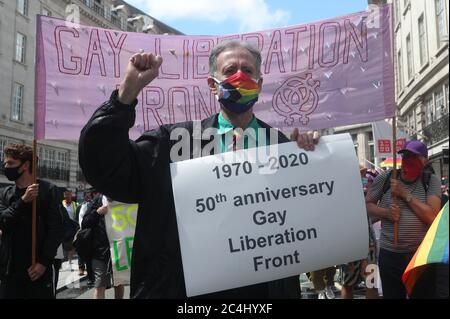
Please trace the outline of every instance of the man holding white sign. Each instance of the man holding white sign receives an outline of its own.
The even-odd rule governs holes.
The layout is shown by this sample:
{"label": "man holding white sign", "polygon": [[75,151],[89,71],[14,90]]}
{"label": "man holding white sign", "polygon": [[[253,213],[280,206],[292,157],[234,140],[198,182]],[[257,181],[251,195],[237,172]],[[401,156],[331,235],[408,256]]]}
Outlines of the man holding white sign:
{"label": "man holding white sign", "polygon": [[[134,125],[136,98],[140,91],[157,76],[162,60],[160,56],[144,53],[135,54],[130,59],[125,76],[118,90],[114,91],[110,99],[97,110],[81,133],[79,147],[80,164],[88,181],[106,195],[122,202],[140,204],[132,253],[131,298],[185,298],[187,294],[183,270],[169,163],[243,148],[288,142],[285,136],[253,116],[253,106],[257,100],[262,85],[260,52],[244,42],[230,41],[219,44],[211,52],[209,62],[210,66],[208,84],[211,91],[217,96],[221,106],[220,113],[202,121],[163,125],[158,129],[146,132],[136,142],[128,139],[128,130]],[[300,289],[298,275],[288,278],[252,285],[249,281],[245,287],[221,291],[204,297],[227,298],[300,298]],[[319,138],[318,132],[299,133],[296,128],[292,135],[299,147],[312,151]],[[282,211],[271,215],[263,213],[254,215],[255,223],[276,220],[280,223],[286,218]],[[329,182],[316,186],[326,193],[332,191],[333,185]],[[223,170],[214,172],[218,176],[231,174],[231,167],[223,166]],[[211,268],[206,275],[219,277],[223,274]],[[266,260],[257,261],[257,267],[265,268]],[[233,243],[233,249],[242,249],[239,240]],[[297,194],[304,191],[299,185],[297,190],[291,190]],[[186,185],[182,192],[190,192],[190,186]],[[222,181],[217,180],[218,190],[222,187]],[[188,182],[192,185],[198,181],[194,178]],[[212,202],[204,201],[205,209]],[[243,165],[242,169],[248,171],[249,165]],[[243,131],[252,128],[250,135]],[[304,236],[296,232],[293,236]],[[305,229],[305,235],[311,230]],[[210,292],[224,289],[204,291]],[[279,190],[283,195],[285,190]]]}

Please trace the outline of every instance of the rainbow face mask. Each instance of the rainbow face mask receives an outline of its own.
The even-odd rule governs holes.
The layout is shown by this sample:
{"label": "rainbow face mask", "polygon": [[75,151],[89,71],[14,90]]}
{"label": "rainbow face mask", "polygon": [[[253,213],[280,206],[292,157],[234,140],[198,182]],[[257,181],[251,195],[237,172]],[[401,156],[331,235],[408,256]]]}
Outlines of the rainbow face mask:
{"label": "rainbow face mask", "polygon": [[234,113],[242,113],[250,109],[257,101],[260,90],[258,83],[245,73],[239,70],[234,74],[221,82],[214,78],[219,87],[218,92],[218,101],[228,110]]}

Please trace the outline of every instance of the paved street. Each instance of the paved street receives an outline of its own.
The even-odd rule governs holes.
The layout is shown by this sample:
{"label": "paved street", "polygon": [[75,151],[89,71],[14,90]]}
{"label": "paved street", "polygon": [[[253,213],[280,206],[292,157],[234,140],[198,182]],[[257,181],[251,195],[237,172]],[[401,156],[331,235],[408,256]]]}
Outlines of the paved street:
{"label": "paved street", "polygon": [[[88,287],[87,282],[87,276],[80,277],[78,274],[78,263],[75,258],[70,266],[68,262],[64,262],[60,271],[60,275],[57,290],[57,299],[93,299],[94,290],[92,287]],[[314,290],[312,284],[307,277],[305,273],[300,276],[300,281],[302,292],[302,299],[317,299],[317,295]],[[336,295],[336,299],[341,299],[340,290],[341,287],[338,282],[339,271],[337,271],[335,278],[335,287],[334,291]],[[355,299],[365,299],[365,292],[362,287],[355,290]],[[114,289],[108,289],[106,292],[106,299],[114,299]],[[125,290],[124,299],[129,299],[129,286],[125,286]]]}
{"label": "paved street", "polygon": [[[314,289],[313,286],[312,282],[307,278],[306,274],[301,274],[300,277],[300,282],[302,293],[302,299],[316,299],[318,298],[317,294]],[[336,299],[342,299],[341,297],[340,290],[341,286],[338,282],[339,274],[339,270],[337,270],[335,277],[335,285],[333,291],[336,295]],[[362,287],[357,287],[354,292],[354,299],[365,299],[365,289]]]}
{"label": "paved street", "polygon": [[[92,299],[93,297],[94,291],[93,287],[88,287],[87,282],[87,275],[80,277],[78,274],[78,262],[75,258],[70,266],[68,262],[64,262],[62,266],[59,274],[59,278],[57,288],[57,299]],[[106,299],[114,299],[114,289],[107,289],[106,292]],[[125,287],[124,299],[129,299],[129,286]]]}

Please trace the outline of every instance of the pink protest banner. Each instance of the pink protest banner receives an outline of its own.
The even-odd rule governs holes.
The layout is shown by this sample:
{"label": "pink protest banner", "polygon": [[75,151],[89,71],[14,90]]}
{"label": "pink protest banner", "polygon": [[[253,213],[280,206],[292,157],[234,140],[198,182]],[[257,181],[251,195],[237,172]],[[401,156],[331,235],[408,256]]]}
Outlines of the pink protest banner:
{"label": "pink protest banner", "polygon": [[140,49],[160,55],[164,58],[159,77],[142,91],[136,110],[136,123],[130,130],[130,138],[136,138],[144,131],[164,124],[205,118],[219,111],[218,101],[210,93],[206,83],[208,75],[208,56],[212,48],[219,42],[230,39],[246,40],[261,49],[263,62],[261,70],[264,81],[261,95],[254,109],[257,116],[274,127],[290,132],[295,126],[303,130],[325,128],[380,120],[394,115],[394,95],[391,5],[319,22],[257,32],[226,36],[177,36],[130,33],[78,25],[46,16],[40,16],[37,23],[36,92],[36,138],[77,140],[81,129],[98,106],[107,99],[123,77],[129,57]]}

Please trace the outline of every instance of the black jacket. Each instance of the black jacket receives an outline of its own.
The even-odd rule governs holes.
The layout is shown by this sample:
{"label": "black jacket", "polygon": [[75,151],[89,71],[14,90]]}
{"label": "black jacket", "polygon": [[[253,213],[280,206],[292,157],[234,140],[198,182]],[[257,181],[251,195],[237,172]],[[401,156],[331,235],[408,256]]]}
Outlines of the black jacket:
{"label": "black jacket", "polygon": [[[79,162],[87,181],[102,193],[118,201],[139,204],[135,236],[133,246],[130,293],[132,298],[186,298],[184,279],[171,181],[170,166],[170,149],[177,141],[170,140],[170,132],[176,128],[185,128],[191,132],[193,131],[193,121],[162,126],[157,129],[146,132],[136,141],[129,140],[128,130],[134,125],[136,100],[132,106],[123,105],[117,99],[117,89],[108,101],[101,105],[83,129],[81,133],[79,145]],[[228,298],[300,298],[300,289],[298,276],[281,280],[228,290],[207,295],[202,297]],[[200,122],[202,130],[213,127],[218,127],[218,118],[217,114]],[[278,132],[281,143],[289,141],[282,133]],[[268,124],[258,121],[262,127],[269,129]],[[204,146],[211,141],[202,140],[200,145]],[[192,142],[191,152],[186,159],[192,156]]]}
{"label": "black jacket", "polygon": [[[0,278],[8,275],[13,272],[22,272],[31,266],[31,234],[32,204],[24,202],[21,198],[24,192],[15,186],[8,186],[0,191],[0,228],[2,231],[2,235],[0,239]],[[37,206],[37,261],[47,267],[52,263],[58,247],[61,243],[63,232],[63,226],[61,217],[59,192],[56,186],[48,182],[38,179],[39,191]]]}
{"label": "black jacket", "polygon": [[82,220],[81,227],[83,229],[88,228],[92,228],[92,237],[93,253],[92,257],[98,259],[106,261],[110,260],[110,251],[109,240],[107,234],[106,228],[105,217],[97,213],[97,209],[102,206],[102,195],[99,195],[91,201],[88,205],[87,210]]}

